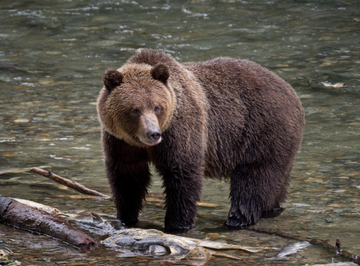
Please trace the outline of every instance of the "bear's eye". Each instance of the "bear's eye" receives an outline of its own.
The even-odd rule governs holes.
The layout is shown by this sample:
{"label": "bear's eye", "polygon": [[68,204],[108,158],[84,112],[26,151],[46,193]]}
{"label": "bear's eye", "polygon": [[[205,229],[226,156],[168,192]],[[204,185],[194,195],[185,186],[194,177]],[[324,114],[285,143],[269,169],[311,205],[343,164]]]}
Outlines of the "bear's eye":
{"label": "bear's eye", "polygon": [[160,112],[160,107],[158,106],[157,105],[154,109],[155,114],[156,113]]}
{"label": "bear's eye", "polygon": [[140,110],[135,108],[131,110],[131,114],[135,116],[141,115],[140,114]]}

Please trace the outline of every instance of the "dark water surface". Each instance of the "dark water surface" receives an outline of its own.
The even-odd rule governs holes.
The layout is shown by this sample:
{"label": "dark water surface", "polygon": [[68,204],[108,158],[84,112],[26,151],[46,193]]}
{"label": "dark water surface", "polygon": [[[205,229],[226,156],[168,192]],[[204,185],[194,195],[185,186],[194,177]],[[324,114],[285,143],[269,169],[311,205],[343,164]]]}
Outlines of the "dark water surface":
{"label": "dark water surface", "polygon": [[[340,237],[344,249],[360,254],[360,32],[360,5],[358,0],[288,1],[203,1],[199,0],[187,1],[104,1],[88,0],[17,1],[1,0],[0,8],[0,195],[27,199],[56,207],[65,212],[88,215],[91,210],[100,214],[116,215],[112,203],[84,197],[73,191],[26,171],[32,167],[42,167],[105,193],[110,194],[103,168],[104,163],[100,142],[100,130],[96,112],[96,99],[102,84],[102,74],[106,68],[119,68],[137,49],[147,47],[165,50],[180,62],[209,60],[221,55],[252,60],[270,69],[283,78],[294,87],[302,101],[307,120],[302,148],[293,168],[289,198],[281,217],[260,220],[258,227],[277,229],[298,236],[335,240]],[[26,265],[143,265],[160,263],[142,258],[116,258],[116,253],[103,248],[91,253],[81,253],[66,245],[43,236],[35,235],[0,224],[0,245],[8,245],[15,253],[11,256]],[[219,207],[200,207],[196,227],[187,235],[200,238],[211,237],[217,240],[259,246],[280,247],[288,243],[288,239],[245,231],[228,232],[220,225],[225,221],[229,206],[228,195],[229,183],[206,179],[202,201],[219,205]],[[237,264],[282,265],[330,262],[333,255],[315,246],[311,246],[284,262],[264,261],[265,257],[274,256],[274,251],[253,255],[242,252],[235,253],[244,256],[244,261],[219,258],[212,259],[207,265]],[[140,218],[148,226],[161,228],[164,215],[163,205],[157,201],[162,198],[161,179],[155,176],[149,200]]]}

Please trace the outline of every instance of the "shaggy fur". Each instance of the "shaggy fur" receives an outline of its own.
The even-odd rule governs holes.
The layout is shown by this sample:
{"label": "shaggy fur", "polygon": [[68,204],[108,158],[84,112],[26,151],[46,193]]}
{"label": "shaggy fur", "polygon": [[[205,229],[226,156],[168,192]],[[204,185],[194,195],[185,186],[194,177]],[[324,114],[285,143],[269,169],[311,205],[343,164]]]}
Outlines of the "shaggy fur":
{"label": "shaggy fur", "polygon": [[262,212],[277,208],[285,201],[292,163],[301,143],[304,118],[302,106],[295,92],[288,83],[266,69],[252,62],[227,58],[219,58],[201,63],[190,63],[180,64],[170,56],[160,51],[152,50],[142,50],[139,54],[131,58],[119,70],[107,70],[104,75],[104,87],[101,91],[98,101],[98,113],[102,128],[102,137],[107,175],[117,209],[119,219],[128,224],[135,224],[150,182],[149,162],[152,162],[162,177],[166,196],[166,208],[165,227],[166,231],[186,231],[193,227],[196,213],[196,203],[200,198],[203,177],[220,178],[231,178],[230,198],[231,206],[226,224],[231,227],[239,227],[257,223],[261,217]]}

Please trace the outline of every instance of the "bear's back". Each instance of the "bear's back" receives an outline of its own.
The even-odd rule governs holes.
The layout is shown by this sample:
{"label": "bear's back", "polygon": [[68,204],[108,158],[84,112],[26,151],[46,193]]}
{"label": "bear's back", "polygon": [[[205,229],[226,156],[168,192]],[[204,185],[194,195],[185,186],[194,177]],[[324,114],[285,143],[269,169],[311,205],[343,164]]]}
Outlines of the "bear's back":
{"label": "bear's back", "polygon": [[[209,61],[196,63],[192,62],[183,64],[183,66],[194,74],[204,90],[209,103],[208,122],[208,141],[206,175],[211,177],[230,176],[234,165],[241,163],[249,163],[261,157],[267,160],[273,155],[286,152],[287,148],[283,144],[300,147],[302,130],[304,123],[304,116],[301,103],[292,87],[282,79],[270,71],[251,61],[228,58],[217,58]],[[279,139],[278,134],[282,135],[282,144]],[[263,148],[272,147],[271,151]]]}

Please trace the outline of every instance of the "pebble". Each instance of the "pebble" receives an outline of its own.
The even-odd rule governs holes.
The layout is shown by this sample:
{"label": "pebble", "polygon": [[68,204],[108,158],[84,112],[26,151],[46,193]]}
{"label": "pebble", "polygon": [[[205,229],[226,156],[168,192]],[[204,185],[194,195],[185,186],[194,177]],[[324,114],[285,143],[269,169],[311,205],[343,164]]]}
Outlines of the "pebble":
{"label": "pebble", "polygon": [[56,81],[52,78],[41,78],[37,81],[41,84],[44,85],[48,85],[55,82]]}
{"label": "pebble", "polygon": [[13,121],[16,123],[27,123],[31,120],[23,118],[22,118],[20,118]]}
{"label": "pebble", "polygon": [[346,191],[345,189],[337,189],[339,190],[335,190],[334,193],[342,193]]}

